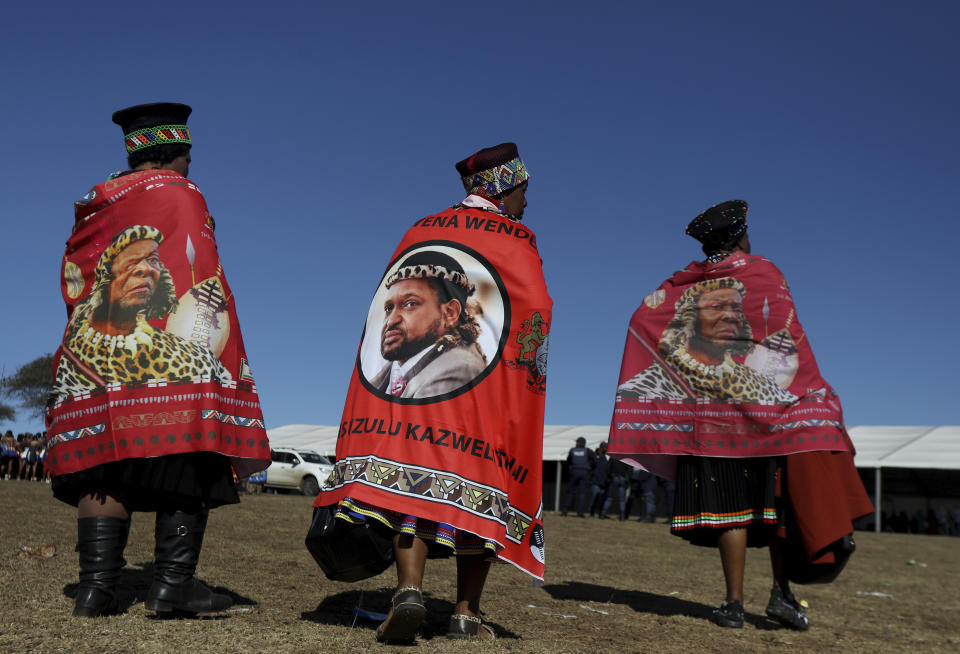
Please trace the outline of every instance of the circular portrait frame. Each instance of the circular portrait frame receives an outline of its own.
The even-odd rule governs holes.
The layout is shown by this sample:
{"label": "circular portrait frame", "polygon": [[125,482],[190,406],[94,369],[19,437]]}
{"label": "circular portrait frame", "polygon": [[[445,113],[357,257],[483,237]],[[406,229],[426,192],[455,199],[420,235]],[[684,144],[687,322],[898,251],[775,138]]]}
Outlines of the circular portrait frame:
{"label": "circular portrait frame", "polygon": [[[459,243],[443,240],[420,241],[405,249],[390,263],[379,283],[368,311],[356,364],[359,379],[367,391],[382,399],[398,404],[417,405],[430,404],[449,400],[465,393],[475,387],[493,371],[500,361],[509,333],[511,314],[509,297],[502,279],[494,267],[478,252]],[[383,357],[381,350],[386,303],[390,294],[386,284],[409,258],[420,253],[437,253],[454,259],[461,268],[467,282],[475,288],[467,302],[468,308],[479,327],[475,342],[486,358],[486,365],[470,379],[455,387],[437,394],[423,397],[403,397],[389,393],[383,380],[388,377],[392,362]],[[429,373],[429,364],[423,371]]]}

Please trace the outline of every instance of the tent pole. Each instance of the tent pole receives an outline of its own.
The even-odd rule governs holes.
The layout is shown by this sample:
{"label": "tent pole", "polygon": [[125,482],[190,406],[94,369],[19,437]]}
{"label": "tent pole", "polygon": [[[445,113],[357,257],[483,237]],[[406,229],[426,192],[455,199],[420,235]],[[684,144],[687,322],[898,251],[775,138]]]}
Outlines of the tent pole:
{"label": "tent pole", "polygon": [[875,532],[880,534],[881,530],[881,474],[882,468],[878,465],[874,472],[876,472],[875,479],[875,500],[874,504],[875,510]]}
{"label": "tent pole", "polygon": [[560,490],[562,467],[561,469],[562,463],[559,459],[556,463],[556,476],[555,495],[555,499],[554,508],[555,512],[560,512]]}

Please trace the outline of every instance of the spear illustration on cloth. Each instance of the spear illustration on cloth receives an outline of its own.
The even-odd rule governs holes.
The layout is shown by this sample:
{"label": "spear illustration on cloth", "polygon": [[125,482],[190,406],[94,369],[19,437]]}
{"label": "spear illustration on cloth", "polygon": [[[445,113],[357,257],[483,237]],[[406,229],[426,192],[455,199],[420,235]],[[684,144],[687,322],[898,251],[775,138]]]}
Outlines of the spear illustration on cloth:
{"label": "spear illustration on cloth", "polygon": [[630,326],[628,331],[641,345],[651,356],[654,361],[663,369],[665,373],[673,379],[691,399],[697,400],[697,395],[691,387],[661,356],[653,346],[652,346],[639,334]]}
{"label": "spear illustration on cloth", "polygon": [[766,298],[765,296],[762,312],[764,323],[764,338],[768,337],[768,322],[770,311],[769,305],[767,296]]}
{"label": "spear illustration on cloth", "polygon": [[186,255],[190,266],[191,274],[191,287],[195,286],[195,270],[194,266],[196,253],[193,244],[189,235],[186,236]]}

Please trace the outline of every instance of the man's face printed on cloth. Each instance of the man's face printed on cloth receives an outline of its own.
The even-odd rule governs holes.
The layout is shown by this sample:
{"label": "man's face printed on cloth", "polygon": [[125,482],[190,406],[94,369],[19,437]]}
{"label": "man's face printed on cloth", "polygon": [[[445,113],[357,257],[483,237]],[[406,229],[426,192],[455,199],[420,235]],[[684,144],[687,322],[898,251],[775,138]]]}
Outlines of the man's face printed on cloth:
{"label": "man's face printed on cloth", "polygon": [[393,284],[384,303],[385,316],[381,336],[381,355],[387,360],[402,363],[435,342],[451,327],[457,323],[461,309],[460,301],[454,299],[441,304],[437,293],[428,281],[422,279],[401,280]]}
{"label": "man's face printed on cloth", "polygon": [[728,349],[739,339],[743,330],[744,318],[742,300],[738,290],[730,288],[721,288],[704,293],[698,300],[697,305],[699,312],[698,329],[699,337],[722,349]]}
{"label": "man's face printed on cloth", "polygon": [[158,254],[158,242],[151,240],[142,240],[133,243],[122,250],[114,260],[111,269],[112,280],[109,289],[109,304],[122,313],[138,311],[147,305],[155,292],[163,266]]}

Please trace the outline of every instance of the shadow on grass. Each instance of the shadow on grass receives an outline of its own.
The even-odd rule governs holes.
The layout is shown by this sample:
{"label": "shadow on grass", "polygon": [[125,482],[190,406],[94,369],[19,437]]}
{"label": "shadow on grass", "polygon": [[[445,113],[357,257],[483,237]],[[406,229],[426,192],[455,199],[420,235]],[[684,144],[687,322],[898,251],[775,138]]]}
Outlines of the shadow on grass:
{"label": "shadow on grass", "polygon": [[[354,609],[385,614],[389,611],[395,588],[381,588],[374,590],[351,590],[327,596],[314,610],[301,613],[301,620],[327,625],[336,625],[369,630],[372,642],[379,621],[357,616]],[[424,592],[424,604],[427,610],[427,616],[419,631],[419,639],[428,641],[434,638],[445,638],[450,616],[454,613],[454,606],[452,602],[434,597],[428,592]],[[484,622],[492,627],[498,639],[520,639],[515,633],[497,623],[484,618]]]}
{"label": "shadow on grass", "polygon": [[[715,607],[674,597],[634,590],[627,590],[579,582],[565,582],[561,584],[547,584],[541,588],[555,599],[585,602],[610,603],[626,605],[638,612],[667,616],[681,615],[701,619],[712,623],[712,612]],[[777,630],[785,628],[778,623],[770,620],[764,615],[745,613],[745,622],[761,630]]]}
{"label": "shadow on grass", "polygon": [[[117,596],[119,607],[118,613],[126,613],[132,605],[144,601],[152,583],[154,574],[154,562],[146,562],[130,567],[121,568],[117,591]],[[215,593],[225,594],[231,597],[234,606],[254,606],[258,604],[255,600],[238,594],[223,586],[207,585]],[[79,583],[72,583],[63,587],[63,594],[70,599],[76,599]],[[222,615],[210,615],[192,616],[198,619],[223,619],[230,616]],[[181,614],[177,617],[189,617]]]}

